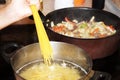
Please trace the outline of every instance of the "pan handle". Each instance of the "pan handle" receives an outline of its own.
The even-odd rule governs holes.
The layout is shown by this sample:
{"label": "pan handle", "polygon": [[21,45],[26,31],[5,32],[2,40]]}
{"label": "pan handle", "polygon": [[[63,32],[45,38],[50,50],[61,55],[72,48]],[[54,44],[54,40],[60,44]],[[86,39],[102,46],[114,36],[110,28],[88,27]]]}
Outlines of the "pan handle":
{"label": "pan handle", "polygon": [[[45,19],[45,15],[39,10],[38,12],[41,18],[43,23],[44,23]],[[33,20],[33,15],[32,15],[30,16],[28,17]]]}
{"label": "pan handle", "polygon": [[4,42],[1,44],[0,45],[1,51],[0,49],[2,57],[4,58],[7,63],[10,63],[10,58],[14,55],[15,51],[16,51],[22,47],[22,45],[16,42],[8,41],[9,42]]}
{"label": "pan handle", "polygon": [[0,4],[5,4],[6,2],[6,0],[0,0]]}
{"label": "pan handle", "polygon": [[90,80],[111,80],[111,78],[112,78],[110,74],[105,72],[95,71],[94,75],[93,76]]}
{"label": "pan handle", "polygon": [[105,0],[92,0],[92,8],[99,9],[103,10],[102,9],[104,8]]}
{"label": "pan handle", "polygon": [[95,71],[93,70],[91,70],[89,74],[83,79],[86,80],[90,80],[93,75],[94,75]]}
{"label": "pan handle", "polygon": [[89,74],[83,79],[86,80],[111,80],[111,75],[109,73],[97,71],[91,70]]}

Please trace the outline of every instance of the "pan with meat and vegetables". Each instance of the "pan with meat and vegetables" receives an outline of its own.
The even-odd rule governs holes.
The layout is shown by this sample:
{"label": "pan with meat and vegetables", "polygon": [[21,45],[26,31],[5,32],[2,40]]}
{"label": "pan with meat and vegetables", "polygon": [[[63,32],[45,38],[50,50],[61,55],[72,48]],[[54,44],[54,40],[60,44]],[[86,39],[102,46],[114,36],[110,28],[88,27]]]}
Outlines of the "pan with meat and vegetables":
{"label": "pan with meat and vegetables", "polygon": [[120,40],[120,18],[117,16],[109,12],[102,10],[95,9],[91,8],[86,8],[73,7],[69,8],[66,8],[53,11],[49,13],[45,16],[45,19],[44,24],[47,31],[48,37],[49,35],[50,40],[66,42],[69,43],[74,44],[84,49],[92,58],[93,59],[97,59],[101,58],[106,57],[113,54],[118,48]]}
{"label": "pan with meat and vegetables", "polygon": [[60,34],[71,37],[80,38],[89,38],[87,39],[92,38],[101,38],[105,37],[110,36],[116,33],[116,31],[111,24],[110,26],[104,24],[104,22],[100,21],[99,22],[95,22],[94,19],[95,17],[94,16],[89,20],[91,21],[86,22],[88,21],[84,21],[78,22],[77,20],[73,20],[71,21],[66,17],[65,16],[65,21],[60,22],[62,23],[57,23],[55,26],[53,21],[52,23],[51,21],[51,25],[50,29]]}

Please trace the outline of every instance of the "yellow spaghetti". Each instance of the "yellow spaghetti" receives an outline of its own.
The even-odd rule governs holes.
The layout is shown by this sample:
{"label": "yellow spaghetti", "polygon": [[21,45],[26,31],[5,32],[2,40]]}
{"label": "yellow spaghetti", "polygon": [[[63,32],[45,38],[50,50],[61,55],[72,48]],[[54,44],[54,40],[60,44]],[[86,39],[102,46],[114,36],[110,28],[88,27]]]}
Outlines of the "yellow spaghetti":
{"label": "yellow spaghetti", "polygon": [[37,10],[36,5],[32,4],[31,3],[30,7],[32,11],[34,20],[35,22],[37,33],[40,47],[41,51],[41,53],[43,56],[44,60],[46,64],[51,64],[52,54],[52,48],[49,41],[47,34],[45,30],[41,19]]}
{"label": "yellow spaghetti", "polygon": [[24,69],[20,72],[20,76],[24,78],[26,80],[80,80],[82,77],[82,73],[81,76],[79,70],[77,70],[77,69],[66,66],[62,66],[59,64],[55,63],[49,66],[45,65],[47,64],[42,63],[40,64],[35,64],[32,66],[26,69]]}

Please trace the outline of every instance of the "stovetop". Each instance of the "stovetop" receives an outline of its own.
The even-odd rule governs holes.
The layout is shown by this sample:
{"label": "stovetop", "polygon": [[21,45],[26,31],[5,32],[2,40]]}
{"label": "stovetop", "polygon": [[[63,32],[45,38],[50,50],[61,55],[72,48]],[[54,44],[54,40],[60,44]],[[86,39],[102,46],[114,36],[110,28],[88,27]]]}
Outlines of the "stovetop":
{"label": "stovetop", "polygon": [[[100,59],[93,60],[93,69],[95,72],[94,76],[90,79],[93,80],[120,80],[120,50],[117,50],[113,55]],[[0,43],[6,42],[9,41],[15,41],[25,45],[32,43],[34,43],[34,39],[33,38],[35,29],[34,24],[29,24],[31,25],[11,25],[11,26],[0,31]],[[5,61],[1,55],[0,56],[0,80],[15,80],[12,68],[11,68],[10,64]],[[99,79],[97,79],[96,75],[97,77],[99,74]],[[2,53],[1,51],[0,54]]]}

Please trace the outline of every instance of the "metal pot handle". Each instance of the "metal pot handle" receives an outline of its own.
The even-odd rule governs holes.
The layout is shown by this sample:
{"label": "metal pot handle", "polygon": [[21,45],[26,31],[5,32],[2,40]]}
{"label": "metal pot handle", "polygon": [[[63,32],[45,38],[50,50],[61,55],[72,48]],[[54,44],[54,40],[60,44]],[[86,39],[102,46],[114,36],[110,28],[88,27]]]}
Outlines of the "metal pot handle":
{"label": "metal pot handle", "polygon": [[2,57],[4,58],[6,62],[10,63],[10,59],[12,55],[13,56],[16,50],[17,50],[22,47],[22,45],[16,42],[10,42],[12,41],[8,42],[2,42],[4,43],[0,44],[1,52]]}
{"label": "metal pot handle", "polygon": [[95,71],[95,72],[93,76],[90,80],[111,80],[111,75],[110,74],[105,72]]}
{"label": "metal pot handle", "polygon": [[84,80],[111,80],[111,75],[109,73],[97,71],[91,70],[89,74],[86,76]]}
{"label": "metal pot handle", "polygon": [[93,75],[94,75],[95,71],[93,70],[91,70],[89,74],[86,76],[84,80],[90,80]]}

